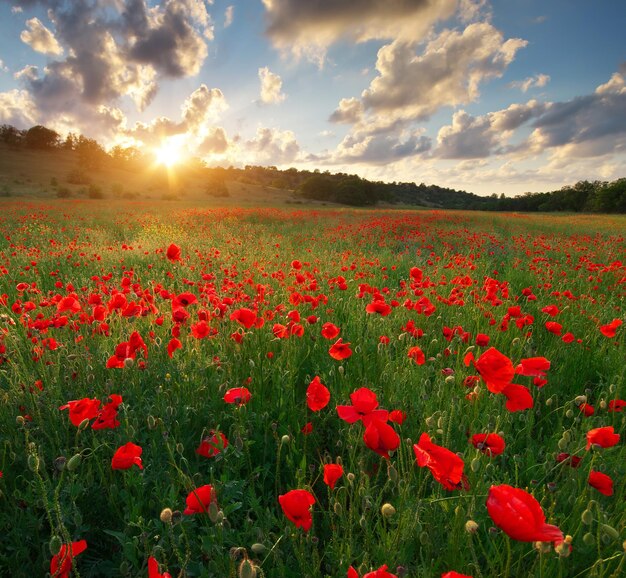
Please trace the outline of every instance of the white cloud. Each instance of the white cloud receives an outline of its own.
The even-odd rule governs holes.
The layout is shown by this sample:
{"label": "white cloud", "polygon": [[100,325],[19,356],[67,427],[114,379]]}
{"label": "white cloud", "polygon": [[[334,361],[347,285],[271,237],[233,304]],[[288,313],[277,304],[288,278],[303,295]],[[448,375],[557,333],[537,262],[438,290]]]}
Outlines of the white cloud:
{"label": "white cloud", "polygon": [[510,83],[509,87],[520,89],[523,93],[527,92],[530,88],[538,88],[546,86],[551,79],[550,75],[542,74],[538,74],[531,77],[527,77],[527,78],[521,81],[517,81]]}
{"label": "white cloud", "polygon": [[230,5],[226,8],[224,18],[224,28],[227,28],[231,26],[233,22],[234,18],[234,5]]}
{"label": "white cloud", "polygon": [[20,39],[34,50],[41,53],[49,55],[59,55],[63,53],[63,49],[51,31],[37,18],[32,18],[25,23],[29,29],[21,32]]}
{"label": "white cloud", "polygon": [[7,67],[2,59],[0,59],[0,71],[4,72],[8,72],[9,71],[8,67]]}
{"label": "white cloud", "polygon": [[452,16],[457,8],[457,0],[388,0],[381,2],[370,0],[263,0],[267,13],[267,33],[275,47],[285,52],[289,52],[298,57],[304,56],[322,65],[327,47],[341,39],[362,42],[373,39],[399,39],[412,42],[419,42],[437,21],[444,20]]}
{"label": "white cloud", "polygon": [[256,164],[268,164],[277,166],[293,162],[298,156],[300,152],[300,147],[296,140],[294,133],[288,130],[284,131],[275,128],[261,127],[257,129],[255,137],[243,143],[243,149],[247,154],[247,158],[252,158]]}
{"label": "white cloud", "polygon": [[12,125],[18,128],[29,128],[35,124],[37,119],[37,112],[35,104],[27,91],[14,89],[10,91],[0,93],[0,123],[4,123]]}
{"label": "white cloud", "polygon": [[181,108],[182,114],[182,118],[188,131],[197,132],[210,120],[216,119],[220,114],[229,107],[221,90],[217,88],[210,89],[203,83],[199,88],[194,91],[184,102]]}
{"label": "white cloud", "polygon": [[261,83],[260,94],[260,101],[265,104],[277,104],[285,100],[286,96],[282,91],[282,80],[279,75],[271,72],[268,67],[258,68],[258,75]]}

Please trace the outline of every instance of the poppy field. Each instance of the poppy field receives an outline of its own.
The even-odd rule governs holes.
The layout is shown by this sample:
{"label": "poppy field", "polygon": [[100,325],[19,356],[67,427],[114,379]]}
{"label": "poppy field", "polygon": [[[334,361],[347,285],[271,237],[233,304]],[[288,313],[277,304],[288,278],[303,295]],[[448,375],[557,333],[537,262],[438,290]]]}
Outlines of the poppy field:
{"label": "poppy field", "polygon": [[626,571],[626,431],[625,218],[430,211],[367,211],[324,208],[205,208],[175,204],[7,201],[2,203],[0,252],[0,575],[16,577],[349,577],[619,577]]}

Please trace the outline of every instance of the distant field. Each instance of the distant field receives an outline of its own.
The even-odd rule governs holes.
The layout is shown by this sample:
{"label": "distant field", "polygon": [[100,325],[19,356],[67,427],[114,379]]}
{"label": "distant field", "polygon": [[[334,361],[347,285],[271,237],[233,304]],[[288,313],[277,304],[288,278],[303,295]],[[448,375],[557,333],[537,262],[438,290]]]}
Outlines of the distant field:
{"label": "distant field", "polygon": [[[624,298],[626,291],[625,218],[394,210],[353,210],[324,207],[211,207],[220,200],[156,203],[151,200],[28,199],[0,199],[0,527],[0,569],[12,576],[96,576],[281,577],[383,577],[498,576],[618,578],[626,566],[626,419]],[[287,202],[281,193],[229,185],[232,196],[224,202]],[[11,168],[20,195],[46,185],[27,164]],[[70,168],[61,154],[55,163],[59,183]],[[108,183],[124,176],[105,174]]]}

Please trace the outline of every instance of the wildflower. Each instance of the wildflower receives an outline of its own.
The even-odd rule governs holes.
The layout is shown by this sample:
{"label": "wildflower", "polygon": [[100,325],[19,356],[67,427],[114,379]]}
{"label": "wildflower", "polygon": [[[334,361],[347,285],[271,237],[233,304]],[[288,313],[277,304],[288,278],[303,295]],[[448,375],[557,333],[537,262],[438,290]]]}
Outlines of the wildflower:
{"label": "wildflower", "polygon": [[409,358],[414,360],[417,365],[423,365],[425,362],[425,355],[421,349],[421,348],[417,346],[412,346],[408,351],[407,355]]}
{"label": "wildflower", "polygon": [[227,390],[223,398],[226,403],[242,405],[247,403],[251,400],[251,395],[249,391],[246,387],[238,387]]}
{"label": "wildflower", "polygon": [[159,565],[156,559],[151,556],[148,560],[148,578],[171,578],[171,576],[168,572],[160,573],[159,570]]}
{"label": "wildflower", "polygon": [[166,252],[167,259],[173,262],[181,260],[181,251],[180,247],[173,243],[169,245],[169,246]]}
{"label": "wildflower", "polygon": [[586,448],[588,451],[593,443],[603,448],[608,448],[616,445],[620,440],[620,435],[615,433],[614,432],[614,426],[606,426],[604,427],[596,428],[587,432],[586,437],[587,441]]}
{"label": "wildflower", "polygon": [[386,422],[388,414],[386,410],[377,410],[378,404],[376,393],[368,388],[363,387],[350,394],[352,405],[338,405],[336,409],[339,417],[348,423],[352,424],[369,416]]}
{"label": "wildflower", "polygon": [[492,347],[487,350],[475,361],[472,351],[465,356],[464,362],[467,367],[472,363],[486,384],[488,389],[493,393],[500,393],[506,386],[510,384],[515,374],[515,370],[510,359],[496,349]]}
{"label": "wildflower", "polygon": [[601,493],[607,496],[613,496],[613,481],[611,477],[601,472],[596,471],[592,470],[589,475],[588,480],[588,484],[597,490]]}
{"label": "wildflower", "polygon": [[545,516],[539,503],[532,495],[521,489],[504,484],[497,486],[491,486],[486,503],[488,512],[494,523],[512,539],[527,542],[552,542],[556,545],[564,541],[563,533],[558,527],[545,523]]}
{"label": "wildflower", "polygon": [[460,489],[461,487],[468,488],[467,479],[463,473],[464,467],[464,463],[462,459],[453,452],[446,448],[433,443],[428,433],[422,433],[417,444],[412,445],[419,467],[428,467],[436,481],[443,485],[445,489],[450,490]]}
{"label": "wildflower", "polygon": [[400,438],[393,428],[384,421],[377,419],[371,419],[368,424],[363,435],[363,439],[367,447],[371,449],[386,459],[389,459],[389,451],[395,451],[399,446],[400,442]]}
{"label": "wildflower", "polygon": [[352,351],[350,348],[350,343],[344,343],[341,337],[332,346],[329,350],[329,354],[333,359],[338,360],[343,360],[348,358],[352,355]]}
{"label": "wildflower", "polygon": [[487,434],[474,434],[469,442],[482,452],[491,457],[502,454],[506,446],[504,439],[499,435],[495,433],[491,433]]}
{"label": "wildflower", "polygon": [[87,548],[87,543],[84,539],[76,542],[72,542],[69,548],[66,544],[61,545],[59,552],[52,557],[50,564],[50,575],[56,578],[69,578],[72,568],[73,562],[73,558],[85,551]]}
{"label": "wildflower", "polygon": [[332,491],[336,483],[343,474],[343,467],[338,464],[325,464],[323,468],[324,473],[323,478],[324,483],[329,486]]}
{"label": "wildflower", "polygon": [[128,469],[132,467],[132,465],[136,465],[141,469],[143,469],[141,457],[142,451],[141,447],[130,442],[129,442],[117,449],[112,459],[111,465],[112,469]]}
{"label": "wildflower", "polygon": [[327,387],[321,383],[319,376],[315,376],[308,386],[306,394],[307,405],[310,410],[315,412],[319,411],[327,406],[330,400],[330,393]]}
{"label": "wildflower", "polygon": [[211,431],[208,437],[203,438],[199,446],[196,450],[196,454],[209,458],[214,457],[223,451],[229,444],[229,443],[225,435],[221,432],[217,432]]}
{"label": "wildflower", "polygon": [[79,400],[73,400],[68,402],[64,405],[59,407],[60,410],[69,409],[69,414],[70,422],[77,427],[86,419],[91,420],[97,416],[101,402],[96,399],[84,398]]}
{"label": "wildflower", "polygon": [[213,486],[207,484],[196,489],[189,493],[186,499],[186,507],[182,514],[189,515],[204,513],[208,513],[209,505],[212,503],[217,503],[215,490],[214,490]]}
{"label": "wildflower", "polygon": [[302,527],[305,532],[308,532],[312,525],[312,517],[310,508],[315,502],[314,496],[306,490],[296,489],[279,496],[279,502],[286,517],[298,527]]}

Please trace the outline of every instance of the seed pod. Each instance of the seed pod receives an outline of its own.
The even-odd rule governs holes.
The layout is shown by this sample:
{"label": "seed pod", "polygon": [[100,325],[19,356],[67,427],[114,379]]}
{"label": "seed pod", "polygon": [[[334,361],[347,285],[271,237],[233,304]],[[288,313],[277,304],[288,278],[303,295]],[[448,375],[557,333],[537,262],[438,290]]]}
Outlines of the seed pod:
{"label": "seed pod", "polygon": [[587,509],[585,510],[584,510],[581,516],[581,518],[582,522],[586,525],[590,525],[593,521],[593,516],[591,511]]}
{"label": "seed pod", "polygon": [[619,534],[617,530],[611,526],[607,524],[600,524],[600,528],[603,533],[611,539],[615,540],[619,538]]}
{"label": "seed pod", "polygon": [[38,456],[35,454],[30,454],[27,461],[29,469],[33,472],[35,473],[39,470],[39,466],[40,464]]}
{"label": "seed pod", "polygon": [[381,512],[384,517],[386,518],[390,518],[394,516],[396,512],[396,510],[393,505],[389,503],[385,503],[381,508]]}
{"label": "seed pod", "polygon": [[62,542],[59,536],[55,535],[53,535],[50,540],[49,545],[49,550],[51,555],[53,556],[57,555],[60,551],[62,544]]}
{"label": "seed pod", "polygon": [[80,454],[76,454],[70,458],[67,462],[65,467],[68,471],[72,472],[76,470],[79,466],[82,460],[82,455]]}

